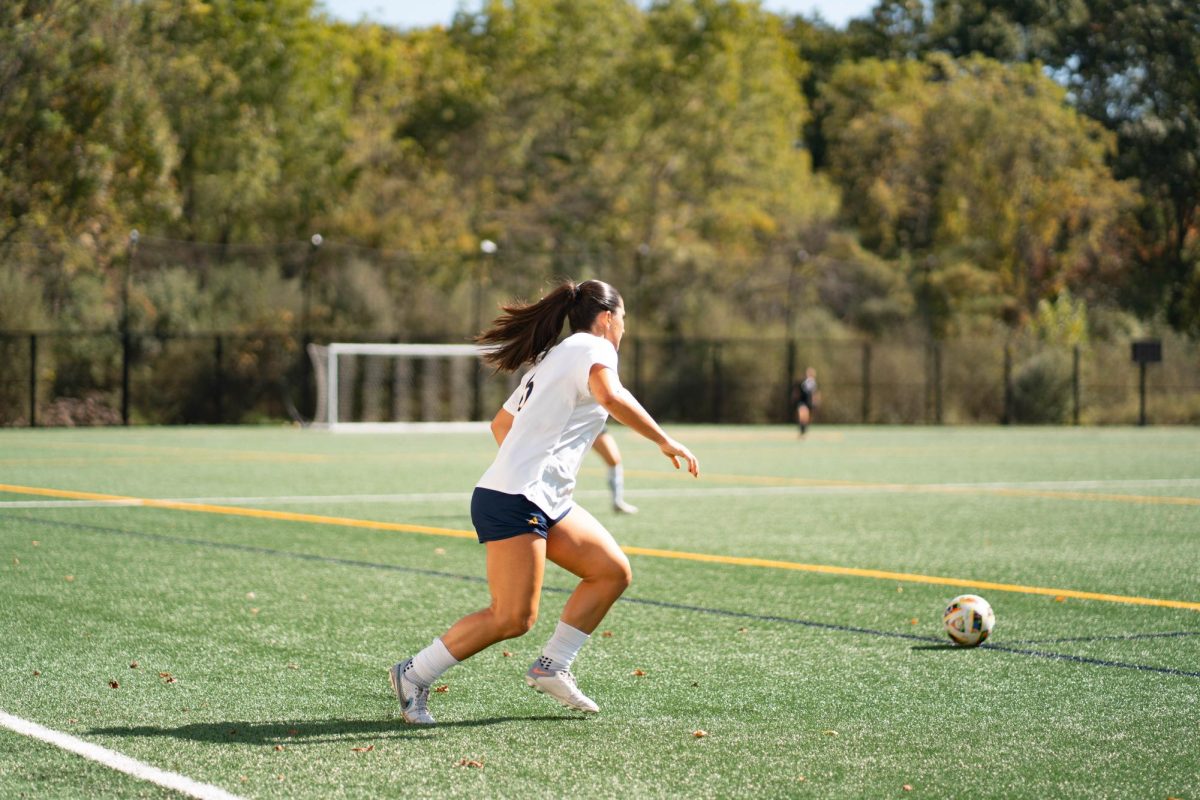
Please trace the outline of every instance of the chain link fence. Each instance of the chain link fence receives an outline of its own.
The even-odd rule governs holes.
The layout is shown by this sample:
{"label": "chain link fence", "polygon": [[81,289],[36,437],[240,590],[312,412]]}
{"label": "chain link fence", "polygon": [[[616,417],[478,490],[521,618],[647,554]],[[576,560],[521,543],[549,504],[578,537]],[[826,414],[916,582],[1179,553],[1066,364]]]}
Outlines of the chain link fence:
{"label": "chain link fence", "polygon": [[[1158,424],[1200,424],[1200,347],[1182,340],[1164,342],[1162,363],[1147,365],[1143,392],[1140,366],[1131,361],[1129,342],[1063,349],[1025,341],[983,340],[912,344],[840,340],[695,340],[627,338],[622,347],[622,379],[658,419],[671,422],[739,424],[791,422],[791,386],[808,366],[815,368],[821,393],[816,418],[823,423],[944,424],[1135,424],[1143,419]],[[317,394],[304,338],[300,333],[240,332],[173,334],[122,333],[113,331],[0,332],[0,423],[9,427],[138,424],[230,424],[312,420]],[[344,332],[317,337],[318,341],[398,341],[402,338]],[[491,418],[504,388],[488,393],[479,417]]]}

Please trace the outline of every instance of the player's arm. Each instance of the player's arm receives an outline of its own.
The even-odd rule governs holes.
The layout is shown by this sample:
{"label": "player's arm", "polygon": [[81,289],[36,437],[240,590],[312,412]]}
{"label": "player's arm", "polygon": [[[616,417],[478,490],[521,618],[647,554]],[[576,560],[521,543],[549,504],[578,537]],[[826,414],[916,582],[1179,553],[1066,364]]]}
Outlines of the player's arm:
{"label": "player's arm", "polygon": [[497,413],[490,425],[491,431],[498,445],[502,444],[512,427],[514,420],[514,415],[502,407]]}
{"label": "player's arm", "polygon": [[591,394],[615,419],[656,444],[678,469],[680,465],[679,458],[685,459],[689,473],[698,478],[698,460],[686,447],[666,434],[635,397],[621,385],[615,370],[599,364],[593,364],[589,371],[588,386]]}

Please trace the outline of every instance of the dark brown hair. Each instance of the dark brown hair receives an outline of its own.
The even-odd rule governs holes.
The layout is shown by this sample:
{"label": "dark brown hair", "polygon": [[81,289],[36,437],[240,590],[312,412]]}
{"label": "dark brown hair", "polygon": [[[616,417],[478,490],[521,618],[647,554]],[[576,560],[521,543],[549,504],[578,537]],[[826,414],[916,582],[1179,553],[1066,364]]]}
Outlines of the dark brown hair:
{"label": "dark brown hair", "polygon": [[589,330],[599,314],[605,311],[615,311],[624,304],[620,295],[610,284],[597,280],[588,280],[578,284],[570,280],[565,280],[538,301],[530,304],[515,303],[502,306],[503,314],[494,321],[491,327],[475,337],[475,343],[497,346],[483,355],[485,361],[504,371],[515,371],[525,364],[534,362],[557,342],[564,321],[568,321],[571,333]]}

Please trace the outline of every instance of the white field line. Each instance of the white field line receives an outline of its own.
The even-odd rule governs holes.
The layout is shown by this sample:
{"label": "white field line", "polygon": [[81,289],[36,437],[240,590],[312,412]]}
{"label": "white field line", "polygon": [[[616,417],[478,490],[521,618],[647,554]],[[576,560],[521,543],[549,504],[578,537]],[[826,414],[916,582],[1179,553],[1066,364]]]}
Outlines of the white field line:
{"label": "white field line", "polygon": [[[625,495],[636,498],[670,498],[891,493],[903,493],[919,487],[958,489],[1033,489],[1065,490],[1195,486],[1200,485],[1200,478],[1173,479],[1090,480],[1072,481],[958,483],[900,485],[900,484],[812,486],[784,486],[626,489]],[[182,497],[160,499],[171,502],[236,505],[317,505],[333,503],[402,503],[443,502],[466,503],[470,501],[470,492],[455,492],[268,496]],[[134,507],[146,505],[141,499],[126,500],[44,500],[0,501],[0,510],[17,509]],[[608,490],[581,490],[574,494],[583,497],[607,497]]]}
{"label": "white field line", "polygon": [[241,800],[241,798],[213,785],[201,783],[176,773],[165,771],[103,747],[9,714],[0,709],[0,726],[15,732],[53,745],[139,779],[204,800]]}

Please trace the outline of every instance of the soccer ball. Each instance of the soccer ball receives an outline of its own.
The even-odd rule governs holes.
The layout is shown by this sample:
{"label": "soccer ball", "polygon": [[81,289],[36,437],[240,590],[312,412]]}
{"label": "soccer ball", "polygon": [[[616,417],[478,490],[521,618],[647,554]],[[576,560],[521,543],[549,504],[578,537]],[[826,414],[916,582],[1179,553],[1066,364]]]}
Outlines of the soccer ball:
{"label": "soccer ball", "polygon": [[943,623],[947,634],[955,644],[965,647],[977,646],[987,639],[995,623],[995,615],[989,603],[978,595],[961,595],[951,600],[943,615]]}

